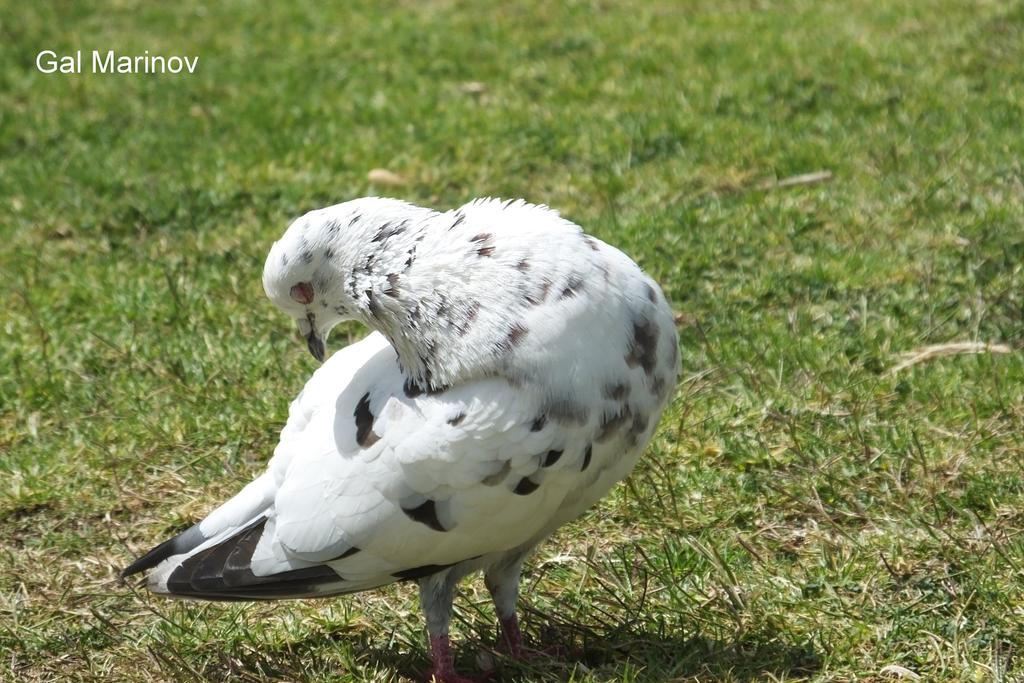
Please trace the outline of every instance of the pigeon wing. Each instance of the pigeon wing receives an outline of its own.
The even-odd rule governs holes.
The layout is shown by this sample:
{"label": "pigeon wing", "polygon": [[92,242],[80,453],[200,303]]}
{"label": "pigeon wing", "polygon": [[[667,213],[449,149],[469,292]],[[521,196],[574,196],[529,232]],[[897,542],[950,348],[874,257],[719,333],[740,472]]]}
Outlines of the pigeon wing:
{"label": "pigeon wing", "polygon": [[586,445],[575,429],[548,422],[540,410],[541,398],[497,378],[472,382],[436,395],[406,396],[401,389],[403,381],[386,349],[383,375],[371,383],[353,382],[338,397],[334,410],[322,411],[296,439],[295,454],[275,498],[274,538],[268,537],[253,569],[258,573],[275,570],[283,560],[324,561],[349,581],[367,587],[407,577],[419,568],[445,566],[526,544],[543,530],[577,480],[568,464],[585,458]]}
{"label": "pigeon wing", "polygon": [[543,397],[498,378],[481,379],[433,395],[408,392],[393,349],[376,333],[328,361],[317,371],[292,406],[290,418],[264,478],[273,489],[272,503],[243,522],[234,515],[229,524],[209,524],[222,510],[218,510],[200,524],[213,538],[189,554],[172,559],[149,579],[156,591],[215,599],[252,599],[311,596],[363,590],[403,579],[417,578],[463,561],[529,544],[543,536],[567,495],[580,485],[582,465],[590,460],[582,425],[562,424],[543,413]]}

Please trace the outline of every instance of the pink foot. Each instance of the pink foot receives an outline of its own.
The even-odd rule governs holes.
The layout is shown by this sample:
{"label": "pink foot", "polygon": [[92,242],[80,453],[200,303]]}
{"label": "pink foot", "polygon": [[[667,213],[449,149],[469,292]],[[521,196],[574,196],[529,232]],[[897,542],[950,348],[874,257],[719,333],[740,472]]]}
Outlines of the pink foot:
{"label": "pink foot", "polygon": [[489,674],[477,679],[469,678],[458,675],[454,668],[454,659],[448,636],[430,636],[431,655],[433,662],[433,668],[426,679],[427,683],[485,683],[490,676]]}
{"label": "pink foot", "polygon": [[500,650],[512,658],[527,661],[532,661],[545,657],[559,657],[563,654],[562,649],[557,646],[553,646],[539,650],[526,647],[523,642],[523,638],[518,623],[518,618],[514,615],[508,618],[499,618],[502,631]]}
{"label": "pink foot", "polygon": [[500,649],[513,658],[519,658],[525,655],[522,636],[518,623],[517,615],[506,618],[499,618],[502,632],[501,645]]}

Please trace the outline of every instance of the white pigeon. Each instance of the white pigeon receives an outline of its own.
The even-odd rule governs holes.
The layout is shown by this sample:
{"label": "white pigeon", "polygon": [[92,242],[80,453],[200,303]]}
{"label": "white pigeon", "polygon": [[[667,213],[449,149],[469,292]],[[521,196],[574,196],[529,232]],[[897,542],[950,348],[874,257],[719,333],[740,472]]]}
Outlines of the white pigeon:
{"label": "white pigeon", "polygon": [[658,285],[622,252],[590,236],[551,209],[521,201],[475,200],[454,211],[440,212],[389,199],[363,198],[308,213],[295,221],[271,250],[264,269],[263,286],[273,302],[295,321],[313,356],[322,361],[328,332],[341,320],[359,320],[374,331],[367,338],[334,354],[313,375],[294,402],[267,470],[198,524],[158,546],[124,570],[123,576],[149,569],[147,588],[158,594],[208,600],[252,600],[323,597],[365,590],[404,580],[417,580],[427,623],[435,681],[450,683],[469,680],[456,675],[448,634],[455,584],[469,573],[482,569],[502,627],[504,646],[514,655],[524,653],[515,610],[523,559],[555,529],[582,514],[631,471],[650,438],[675,385],[680,361],[672,312]]}

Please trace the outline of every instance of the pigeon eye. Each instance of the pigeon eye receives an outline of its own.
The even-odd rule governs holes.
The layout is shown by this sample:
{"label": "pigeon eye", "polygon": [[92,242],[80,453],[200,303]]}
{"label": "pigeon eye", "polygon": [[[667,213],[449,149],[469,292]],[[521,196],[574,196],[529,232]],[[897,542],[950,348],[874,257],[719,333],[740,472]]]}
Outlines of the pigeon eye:
{"label": "pigeon eye", "polygon": [[307,305],[313,301],[314,297],[314,291],[312,285],[308,282],[301,282],[292,286],[289,293],[291,298],[300,304]]}

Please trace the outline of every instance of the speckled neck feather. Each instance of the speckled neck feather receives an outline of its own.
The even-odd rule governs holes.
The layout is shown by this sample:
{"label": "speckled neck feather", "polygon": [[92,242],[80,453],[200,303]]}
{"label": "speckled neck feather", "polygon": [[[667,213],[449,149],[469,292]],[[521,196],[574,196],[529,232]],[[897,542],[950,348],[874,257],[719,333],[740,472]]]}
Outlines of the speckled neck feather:
{"label": "speckled neck feather", "polygon": [[[588,348],[594,335],[607,334],[601,328],[601,309],[636,308],[636,325],[643,335],[649,321],[642,309],[655,301],[654,289],[636,289],[643,282],[620,271],[636,267],[617,251],[584,234],[580,228],[549,209],[519,201],[477,200],[455,210],[441,213],[394,200],[366,198],[315,211],[297,220],[273,249],[264,275],[268,292],[295,285],[293,280],[308,274],[318,298],[310,310],[316,315],[357,319],[386,336],[396,350],[411,392],[437,391],[467,379],[499,375],[515,383],[550,384],[549,394],[556,394],[559,380],[568,385],[581,357],[600,362]],[[563,348],[567,321],[584,319],[577,355],[555,357],[547,351],[556,337]],[[641,307],[624,300],[641,299]]]}

